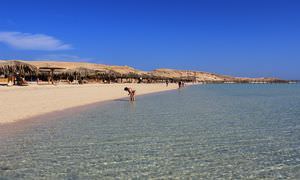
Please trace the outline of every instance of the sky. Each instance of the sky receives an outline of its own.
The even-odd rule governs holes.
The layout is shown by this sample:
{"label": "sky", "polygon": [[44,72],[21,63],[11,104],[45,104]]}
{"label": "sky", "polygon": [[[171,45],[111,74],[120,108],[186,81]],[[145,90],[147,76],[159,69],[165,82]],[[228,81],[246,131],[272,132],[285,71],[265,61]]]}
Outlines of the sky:
{"label": "sky", "polygon": [[151,70],[159,68],[167,68],[197,70],[241,77],[275,77],[287,79],[300,79],[300,1],[294,0],[96,0],[25,0],[1,0],[0,11],[0,59],[47,60],[78,61],[117,65],[126,65],[143,70]]}

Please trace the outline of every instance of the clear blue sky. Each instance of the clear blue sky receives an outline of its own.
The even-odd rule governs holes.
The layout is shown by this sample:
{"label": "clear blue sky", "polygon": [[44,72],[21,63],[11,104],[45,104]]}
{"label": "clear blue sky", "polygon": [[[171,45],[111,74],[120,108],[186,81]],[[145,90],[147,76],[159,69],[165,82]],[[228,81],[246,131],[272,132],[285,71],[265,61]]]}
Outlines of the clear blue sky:
{"label": "clear blue sky", "polygon": [[144,70],[150,70],[163,67],[168,68],[199,70],[237,76],[248,76],[252,77],[271,76],[289,79],[300,79],[300,1],[294,0],[185,0],[178,1],[174,0],[100,0],[96,1],[84,0],[25,0],[2,0],[0,7],[0,59],[26,59],[30,60],[47,59],[86,61],[108,64],[127,65]]}

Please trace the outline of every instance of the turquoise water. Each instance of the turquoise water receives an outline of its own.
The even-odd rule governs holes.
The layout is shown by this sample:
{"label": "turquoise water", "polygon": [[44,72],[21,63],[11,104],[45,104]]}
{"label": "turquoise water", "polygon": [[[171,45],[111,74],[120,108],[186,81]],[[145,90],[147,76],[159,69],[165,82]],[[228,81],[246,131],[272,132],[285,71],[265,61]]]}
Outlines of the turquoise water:
{"label": "turquoise water", "polygon": [[253,85],[245,84],[243,85],[201,85],[168,92],[138,97],[137,102],[133,103],[124,100],[120,100],[92,106],[81,110],[75,110],[49,117],[41,117],[27,122],[0,126],[0,179],[90,179],[119,178],[123,179],[134,178],[185,178],[192,177],[206,179],[255,179],[259,178],[282,179],[300,179],[300,84],[285,84]]}

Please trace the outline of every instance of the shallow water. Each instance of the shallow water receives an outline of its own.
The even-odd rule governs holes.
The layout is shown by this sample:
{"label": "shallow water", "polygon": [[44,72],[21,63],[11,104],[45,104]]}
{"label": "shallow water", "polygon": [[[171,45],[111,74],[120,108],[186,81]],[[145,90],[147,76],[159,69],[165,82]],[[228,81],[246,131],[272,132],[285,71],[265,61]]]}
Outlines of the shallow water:
{"label": "shallow water", "polygon": [[277,179],[300,179],[300,84],[285,84],[253,85],[245,84],[243,85],[202,85],[189,87],[179,90],[138,97],[137,102],[133,103],[123,100],[119,100],[94,106],[81,111],[75,110],[70,113],[47,117],[41,117],[35,120],[0,126],[0,179],[84,179],[117,178],[125,179],[132,178],[178,178],[191,177],[207,179],[247,179],[266,178]]}

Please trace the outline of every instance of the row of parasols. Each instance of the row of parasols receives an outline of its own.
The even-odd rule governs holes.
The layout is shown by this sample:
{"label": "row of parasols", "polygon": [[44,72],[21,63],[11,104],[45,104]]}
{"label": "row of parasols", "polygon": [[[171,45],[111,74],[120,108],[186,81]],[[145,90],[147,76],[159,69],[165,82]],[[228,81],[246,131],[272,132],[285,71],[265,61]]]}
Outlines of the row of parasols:
{"label": "row of parasols", "polygon": [[66,68],[62,67],[54,66],[50,64],[46,66],[38,67],[35,66],[31,64],[21,61],[13,60],[15,61],[1,61],[0,64],[0,75],[11,76],[20,75],[24,77],[33,76],[37,77],[39,75],[43,74],[47,76],[48,76],[48,81],[51,81],[53,83],[55,74],[57,76],[64,75],[69,76],[73,76],[80,77],[100,77],[104,78],[105,77],[109,79],[110,78],[114,79],[119,78],[145,79],[158,80],[166,80],[166,78],[160,77],[156,77],[145,74],[139,74],[131,72],[126,74],[121,74],[112,70],[108,69],[91,69],[83,67],[78,67],[71,69]]}

